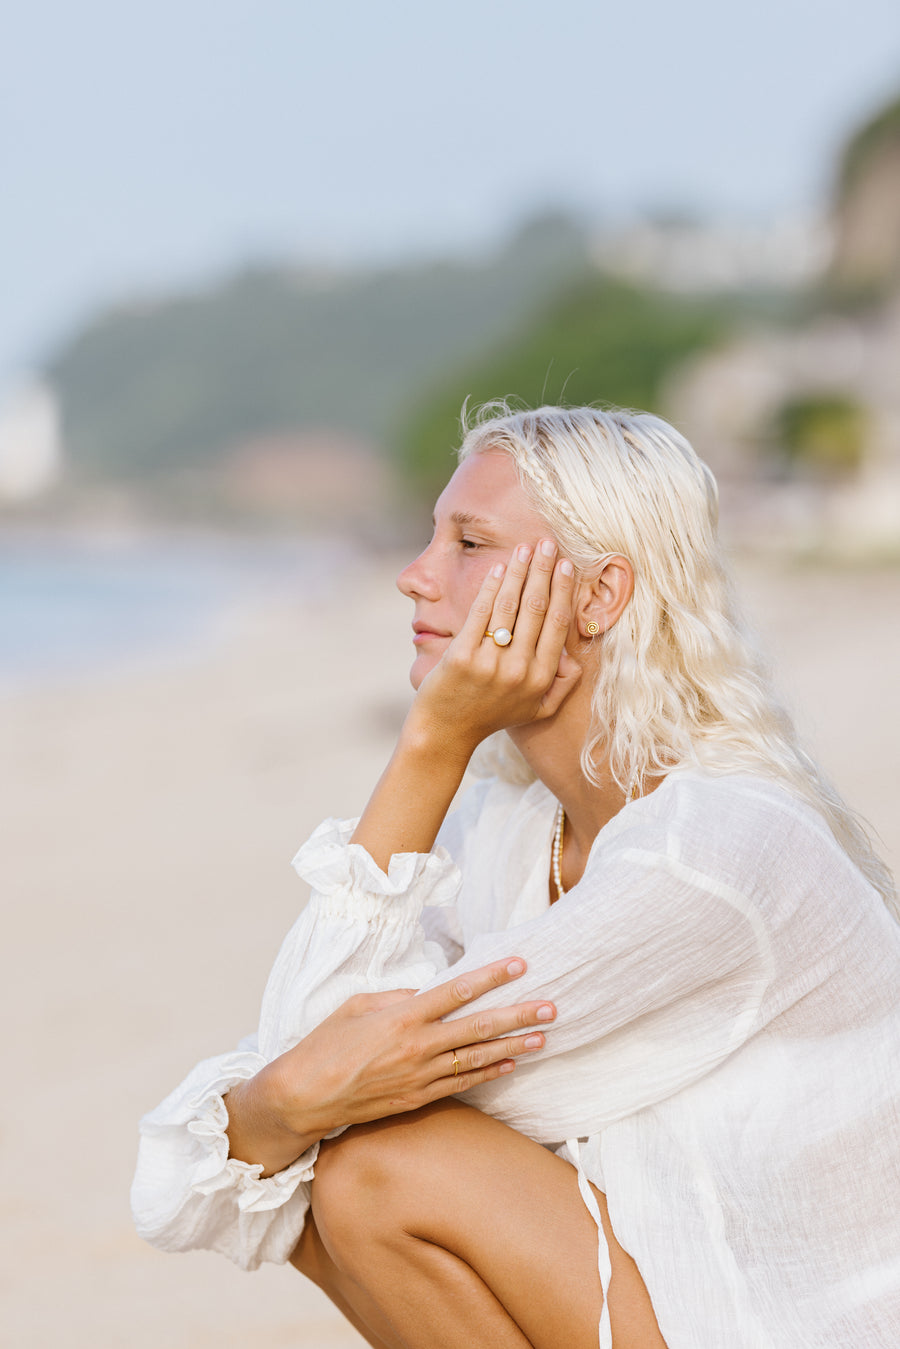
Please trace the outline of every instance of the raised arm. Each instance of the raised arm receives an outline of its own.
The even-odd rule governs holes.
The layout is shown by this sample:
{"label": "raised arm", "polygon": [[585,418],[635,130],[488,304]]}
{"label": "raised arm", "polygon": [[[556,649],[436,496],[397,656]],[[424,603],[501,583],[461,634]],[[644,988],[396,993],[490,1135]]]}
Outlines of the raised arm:
{"label": "raised arm", "polygon": [[[384,871],[395,853],[429,853],[477,744],[498,730],[551,717],[577,684],[582,671],[564,648],[572,617],[574,570],[569,560],[558,561],[555,543],[544,539],[534,551],[524,543],[515,548],[508,564],[496,563],[487,574],[464,624],[436,666],[423,681],[404,724],[395,751],[360,820],[352,842],[361,844]],[[513,632],[512,642],[504,648],[485,638],[486,632],[505,627]]]}

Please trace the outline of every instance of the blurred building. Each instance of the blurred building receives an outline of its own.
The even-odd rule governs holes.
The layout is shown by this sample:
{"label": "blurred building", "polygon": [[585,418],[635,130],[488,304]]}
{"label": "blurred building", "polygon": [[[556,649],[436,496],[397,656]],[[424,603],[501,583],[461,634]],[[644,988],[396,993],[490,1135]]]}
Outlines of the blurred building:
{"label": "blurred building", "polygon": [[52,390],[41,382],[29,380],[14,388],[0,404],[0,502],[17,503],[38,497],[55,485],[61,476],[63,455],[58,404]]}
{"label": "blurred building", "polygon": [[298,432],[252,438],[235,447],[216,471],[217,489],[223,504],[233,514],[289,524],[293,529],[298,527],[355,530],[370,534],[387,511],[393,488],[387,462],[370,443],[340,432],[326,430]]}
{"label": "blurred building", "polygon": [[590,257],[600,269],[634,282],[689,294],[758,287],[776,289],[804,285],[820,274],[832,252],[831,228],[818,218],[796,219],[761,225],[732,222],[707,222],[675,219],[643,220],[617,230],[604,231],[593,238]]}
{"label": "blurred building", "polygon": [[878,114],[851,139],[842,157],[831,221],[831,253],[809,298],[812,316],[803,322],[757,329],[683,368],[672,380],[667,401],[671,415],[717,472],[726,497],[729,516],[747,543],[794,544],[820,552],[900,555],[900,104],[899,100]]}

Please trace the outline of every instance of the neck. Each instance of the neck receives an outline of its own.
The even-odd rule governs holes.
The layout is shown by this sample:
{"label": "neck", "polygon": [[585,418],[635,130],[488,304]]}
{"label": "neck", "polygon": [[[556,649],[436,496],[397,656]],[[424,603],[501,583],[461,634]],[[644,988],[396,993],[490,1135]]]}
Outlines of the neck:
{"label": "neck", "polygon": [[508,733],[536,776],[540,778],[561,804],[566,814],[566,856],[569,862],[568,870],[580,873],[596,836],[603,827],[625,804],[625,795],[612,778],[607,762],[598,762],[599,785],[588,780],[581,769],[580,755],[588,734],[590,719],[590,691],[579,688],[565,702],[555,716],[544,721],[510,729]]}

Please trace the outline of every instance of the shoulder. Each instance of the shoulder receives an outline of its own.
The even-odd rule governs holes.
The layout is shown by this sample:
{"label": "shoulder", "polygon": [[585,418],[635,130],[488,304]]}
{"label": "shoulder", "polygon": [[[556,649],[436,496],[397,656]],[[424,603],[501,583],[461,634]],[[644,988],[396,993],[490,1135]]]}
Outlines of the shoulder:
{"label": "shoulder", "polygon": [[800,832],[810,832],[834,843],[833,838],[824,817],[778,782],[750,774],[715,774],[685,769],[671,772],[657,790],[630,809],[646,808],[645,817],[648,824],[682,833],[686,837],[702,840],[728,835],[733,841],[750,840],[757,845],[761,836],[773,833],[780,837]]}
{"label": "shoulder", "polygon": [[834,837],[822,815],[777,782],[750,774],[711,774],[687,769],[673,771],[654,793],[622,811],[622,825],[614,846],[652,851],[765,902],[785,888],[796,889],[797,884],[845,884],[853,865]]}

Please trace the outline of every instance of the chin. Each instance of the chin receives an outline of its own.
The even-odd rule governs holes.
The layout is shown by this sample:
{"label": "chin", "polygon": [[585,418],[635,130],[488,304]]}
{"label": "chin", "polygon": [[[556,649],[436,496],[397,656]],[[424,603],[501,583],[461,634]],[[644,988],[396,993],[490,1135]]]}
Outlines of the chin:
{"label": "chin", "polygon": [[415,659],[411,667],[409,676],[410,684],[417,692],[421,684],[437,663],[437,659],[421,653]]}

